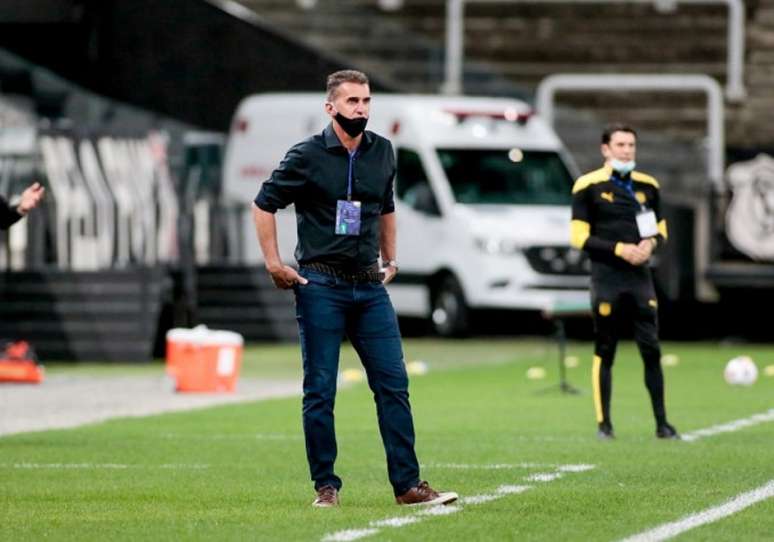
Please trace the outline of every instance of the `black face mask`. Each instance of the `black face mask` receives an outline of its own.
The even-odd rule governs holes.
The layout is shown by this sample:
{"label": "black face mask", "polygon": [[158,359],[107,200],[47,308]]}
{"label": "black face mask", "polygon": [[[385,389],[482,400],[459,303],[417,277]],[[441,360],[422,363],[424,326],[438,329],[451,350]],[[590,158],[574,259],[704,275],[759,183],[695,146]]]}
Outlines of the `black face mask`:
{"label": "black face mask", "polygon": [[368,119],[367,117],[360,117],[352,119],[347,118],[337,112],[334,118],[342,128],[350,137],[354,138],[360,135],[365,129]]}

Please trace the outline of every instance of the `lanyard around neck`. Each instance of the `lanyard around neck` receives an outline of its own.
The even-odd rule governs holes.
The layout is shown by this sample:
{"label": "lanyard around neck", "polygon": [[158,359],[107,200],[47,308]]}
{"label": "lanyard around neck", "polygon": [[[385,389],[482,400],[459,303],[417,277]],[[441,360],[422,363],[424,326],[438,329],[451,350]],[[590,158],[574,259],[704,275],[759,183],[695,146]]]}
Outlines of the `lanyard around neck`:
{"label": "lanyard around neck", "polygon": [[352,198],[352,192],[353,170],[354,162],[358,153],[358,149],[348,153],[349,157],[348,170],[347,198],[349,202]]}
{"label": "lanyard around neck", "polygon": [[633,187],[633,181],[630,176],[628,181],[616,176],[614,172],[611,176],[612,182],[617,186],[624,189],[632,198],[641,210],[645,211],[645,206],[640,203],[637,199]]}

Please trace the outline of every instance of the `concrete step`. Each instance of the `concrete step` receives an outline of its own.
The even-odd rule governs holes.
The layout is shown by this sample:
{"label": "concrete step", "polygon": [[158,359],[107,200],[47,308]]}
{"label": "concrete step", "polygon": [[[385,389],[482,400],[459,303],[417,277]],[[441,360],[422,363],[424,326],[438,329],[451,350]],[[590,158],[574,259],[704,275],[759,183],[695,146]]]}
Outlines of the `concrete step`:
{"label": "concrete step", "polygon": [[[599,73],[610,72],[611,68],[608,63],[580,63],[514,62],[496,61],[494,62],[481,62],[476,65],[470,61],[464,65],[466,73],[472,74],[491,71],[512,79],[517,84],[534,89],[543,78],[554,73]],[[708,62],[695,64],[681,63],[667,68],[663,64],[653,63],[634,63],[627,65],[626,73],[678,74],[687,73],[712,75],[722,80],[725,73],[725,62]],[[399,63],[389,66],[390,71],[407,80],[422,78],[441,81],[444,75],[444,69],[442,63],[435,63],[424,60],[401,59]],[[622,73],[619,69],[612,73]]]}
{"label": "concrete step", "polygon": [[[631,17],[614,17],[604,13],[600,14],[588,13],[581,16],[574,15],[565,17],[551,13],[547,13],[532,17],[526,16],[522,13],[509,12],[501,15],[482,17],[467,16],[465,20],[465,31],[495,30],[509,32],[539,32],[560,31],[569,27],[575,30],[580,26],[581,30],[602,29],[606,32],[627,33],[659,32],[665,28],[693,31],[710,31],[724,33],[727,23],[726,13],[708,14],[685,14],[668,17],[657,16],[647,17],[638,17],[633,21]],[[431,35],[442,35],[446,29],[445,16],[410,17],[404,16],[386,16],[391,20],[398,21],[409,29],[424,32]]]}

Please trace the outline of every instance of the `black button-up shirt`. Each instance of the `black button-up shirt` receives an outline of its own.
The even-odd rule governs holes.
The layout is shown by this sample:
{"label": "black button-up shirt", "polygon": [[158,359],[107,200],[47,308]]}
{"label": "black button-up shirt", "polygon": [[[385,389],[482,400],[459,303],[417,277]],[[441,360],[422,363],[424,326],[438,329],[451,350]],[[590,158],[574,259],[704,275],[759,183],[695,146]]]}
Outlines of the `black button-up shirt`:
{"label": "black button-up shirt", "polygon": [[295,145],[289,150],[279,166],[263,184],[254,202],[260,209],[271,213],[295,203],[298,239],[295,255],[299,264],[321,262],[349,270],[364,270],[377,262],[379,254],[380,216],[394,212],[393,181],[395,174],[395,159],[392,145],[387,139],[368,131],[364,132],[353,163],[352,200],[361,201],[361,228],[359,236],[334,234],[337,200],[347,200],[349,154],[329,124],[322,132]]}

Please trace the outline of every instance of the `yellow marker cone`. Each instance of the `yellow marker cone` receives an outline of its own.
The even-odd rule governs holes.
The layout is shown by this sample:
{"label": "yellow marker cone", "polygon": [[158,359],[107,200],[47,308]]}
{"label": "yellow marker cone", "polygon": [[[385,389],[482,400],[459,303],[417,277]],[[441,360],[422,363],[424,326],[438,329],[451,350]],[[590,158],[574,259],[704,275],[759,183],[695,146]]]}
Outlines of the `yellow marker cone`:
{"label": "yellow marker cone", "polygon": [[365,380],[365,374],[361,369],[351,368],[349,369],[344,369],[340,374],[340,378],[342,382],[352,383],[361,382]]}
{"label": "yellow marker cone", "polygon": [[423,375],[428,372],[429,368],[426,362],[420,360],[416,360],[407,363],[406,365],[407,373],[410,375]]}
{"label": "yellow marker cone", "polygon": [[546,371],[543,367],[539,367],[535,366],[536,367],[531,367],[527,370],[526,375],[528,379],[533,380],[538,380],[546,378]]}
{"label": "yellow marker cone", "polygon": [[661,362],[663,366],[673,367],[678,365],[680,360],[679,356],[669,353],[662,355]]}

